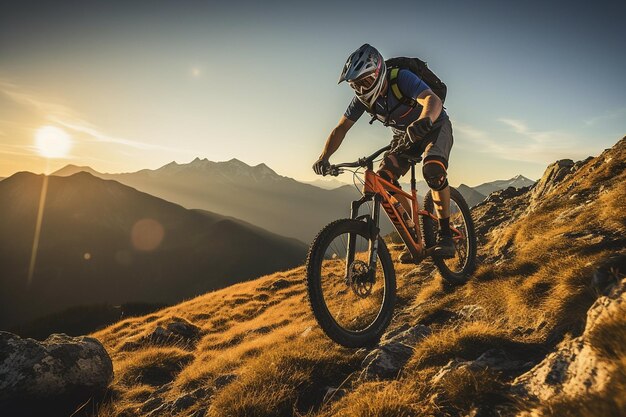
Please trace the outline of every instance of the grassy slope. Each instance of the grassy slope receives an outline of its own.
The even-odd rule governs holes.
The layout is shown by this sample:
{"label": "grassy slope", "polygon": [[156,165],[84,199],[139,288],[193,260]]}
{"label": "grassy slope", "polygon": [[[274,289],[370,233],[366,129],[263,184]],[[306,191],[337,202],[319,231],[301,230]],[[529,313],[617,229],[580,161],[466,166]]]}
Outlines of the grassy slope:
{"label": "grassy slope", "polygon": [[[478,405],[487,408],[506,405],[524,409],[506,394],[505,385],[514,376],[466,369],[453,370],[435,384],[430,379],[453,358],[473,359],[489,349],[501,347],[514,357],[537,361],[564,337],[580,333],[586,312],[596,296],[589,285],[594,267],[624,247],[626,216],[626,141],[622,140],[612,151],[590,161],[551,192],[533,212],[488,235],[479,255],[486,260],[469,283],[454,290],[444,288],[437,274],[427,261],[417,268],[397,264],[400,304],[391,328],[407,323],[430,325],[432,334],[415,346],[415,352],[396,380],[361,382],[356,381],[365,352],[341,348],[329,341],[315,324],[306,301],[303,267],[216,291],[148,316],[126,320],[94,334],[103,342],[114,360],[113,402],[101,411],[101,415],[142,415],[138,408],[157,385],[173,378],[173,387],[165,396],[171,399],[199,387],[212,387],[223,375],[236,374],[236,379],[178,415],[191,415],[197,408],[207,408],[210,416],[340,415],[363,416],[464,415]],[[204,335],[195,347],[146,345],[138,350],[126,351],[125,344],[151,332],[156,325],[178,316],[201,327]],[[569,410],[567,415],[582,415],[606,399],[602,396],[574,401],[559,398],[545,410]],[[607,347],[607,335],[598,334],[598,349],[614,354],[622,376],[626,367],[626,350]],[[327,386],[341,385],[348,392],[343,396],[321,404]],[[470,303],[482,307],[480,313],[466,319],[454,313]],[[623,339],[624,322],[609,324],[608,334]],[[617,377],[614,392],[605,395],[624,395],[626,384]],[[151,378],[156,371],[161,378]]]}

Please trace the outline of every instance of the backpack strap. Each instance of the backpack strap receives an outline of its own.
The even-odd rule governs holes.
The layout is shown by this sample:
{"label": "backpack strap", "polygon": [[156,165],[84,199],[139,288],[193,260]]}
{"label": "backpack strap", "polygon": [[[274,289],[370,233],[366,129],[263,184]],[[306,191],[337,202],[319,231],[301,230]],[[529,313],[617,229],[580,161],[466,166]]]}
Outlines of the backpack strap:
{"label": "backpack strap", "polygon": [[400,69],[396,67],[391,69],[390,73],[390,77],[389,81],[391,90],[395,98],[401,103],[405,105],[413,108],[417,106],[417,101],[411,97],[409,97],[403,94],[398,84],[398,77]]}
{"label": "backpack strap", "polygon": [[[389,126],[389,118],[394,111],[398,109],[400,105],[405,105],[414,109],[418,104],[416,100],[411,97],[404,95],[401,90],[398,84],[398,78],[399,72],[401,68],[397,67],[390,68],[388,82],[392,93],[398,102],[392,109],[388,111],[388,114],[386,120],[382,122],[384,126]],[[373,115],[369,123],[372,124],[377,119],[376,106],[374,105],[371,111]]]}

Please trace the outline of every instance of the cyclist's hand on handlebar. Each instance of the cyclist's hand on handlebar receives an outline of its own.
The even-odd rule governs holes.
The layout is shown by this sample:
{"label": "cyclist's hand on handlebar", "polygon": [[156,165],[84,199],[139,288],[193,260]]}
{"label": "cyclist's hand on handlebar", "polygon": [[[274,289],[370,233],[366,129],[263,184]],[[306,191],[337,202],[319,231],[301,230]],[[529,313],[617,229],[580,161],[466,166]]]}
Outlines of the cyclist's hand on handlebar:
{"label": "cyclist's hand on handlebar", "polygon": [[412,145],[413,144],[407,136],[406,134],[405,136],[398,140],[394,143],[393,142],[392,147],[389,151],[389,153],[394,154],[400,154],[407,151]]}
{"label": "cyclist's hand on handlebar", "polygon": [[322,175],[324,176],[328,174],[328,171],[330,167],[330,164],[327,158],[321,158],[319,160],[314,163],[312,167],[314,171],[317,175]]}
{"label": "cyclist's hand on handlebar", "polygon": [[424,117],[412,123],[407,127],[406,131],[406,135],[411,142],[415,143],[419,142],[424,139],[427,134],[432,130],[433,124],[429,117]]}

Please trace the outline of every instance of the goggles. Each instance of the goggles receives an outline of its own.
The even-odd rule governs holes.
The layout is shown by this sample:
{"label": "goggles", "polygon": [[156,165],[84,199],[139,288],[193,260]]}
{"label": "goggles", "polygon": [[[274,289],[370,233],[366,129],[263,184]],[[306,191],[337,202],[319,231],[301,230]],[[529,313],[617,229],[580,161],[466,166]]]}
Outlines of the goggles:
{"label": "goggles", "polygon": [[357,94],[361,94],[368,90],[375,84],[377,74],[377,70],[371,73],[360,78],[356,80],[350,81],[348,82],[351,88],[355,90]]}

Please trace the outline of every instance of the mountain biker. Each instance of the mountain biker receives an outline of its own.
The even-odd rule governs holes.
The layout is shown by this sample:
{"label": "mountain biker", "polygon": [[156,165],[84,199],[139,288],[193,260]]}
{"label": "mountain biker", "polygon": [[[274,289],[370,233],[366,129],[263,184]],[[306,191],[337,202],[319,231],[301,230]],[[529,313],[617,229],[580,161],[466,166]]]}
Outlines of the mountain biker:
{"label": "mountain biker", "polygon": [[[455,249],[449,224],[450,212],[450,192],[447,179],[448,160],[453,141],[451,123],[440,99],[425,82],[408,69],[400,69],[397,80],[398,86],[404,95],[409,96],[417,101],[417,105],[413,107],[400,103],[393,94],[389,94],[390,84],[384,59],[378,50],[368,44],[365,44],[350,55],[339,78],[339,83],[346,81],[355,90],[355,94],[346,111],[330,134],[319,158],[313,165],[313,169],[317,175],[325,175],[330,156],[339,148],[347,132],[365,111],[391,128],[393,135],[391,143],[392,149],[386,153],[378,171],[380,176],[399,187],[398,178],[406,174],[410,167],[410,163],[406,159],[397,157],[400,153],[415,155],[421,151],[420,146],[426,145],[424,155],[422,172],[426,182],[432,191],[435,208],[439,223],[438,237],[433,254],[446,258],[454,257]],[[396,194],[397,198],[408,213],[412,213],[409,200],[403,196]],[[400,262],[407,263],[413,261],[410,253],[406,248],[399,256]]]}

